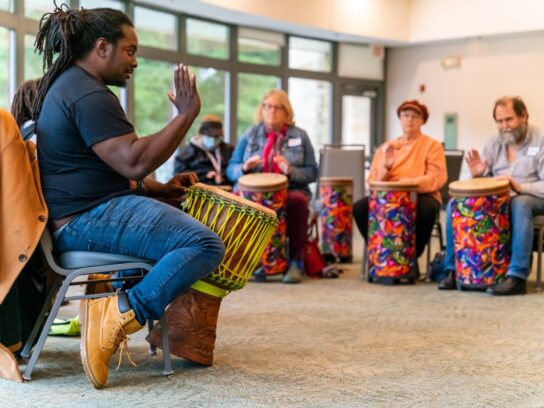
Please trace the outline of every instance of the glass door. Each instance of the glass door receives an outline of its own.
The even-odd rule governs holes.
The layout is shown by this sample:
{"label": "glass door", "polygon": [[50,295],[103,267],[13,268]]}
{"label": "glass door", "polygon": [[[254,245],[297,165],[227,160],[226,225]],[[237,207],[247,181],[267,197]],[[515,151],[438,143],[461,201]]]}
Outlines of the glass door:
{"label": "glass door", "polygon": [[341,144],[364,144],[368,149],[371,141],[371,117],[372,101],[370,97],[357,95],[342,95],[342,123]]}
{"label": "glass door", "polygon": [[378,134],[379,123],[378,118],[378,102],[382,94],[380,85],[369,84],[365,83],[347,82],[342,84],[340,88],[341,108],[341,132],[337,142],[343,144],[364,144],[367,155],[375,149],[376,145],[380,142]]}

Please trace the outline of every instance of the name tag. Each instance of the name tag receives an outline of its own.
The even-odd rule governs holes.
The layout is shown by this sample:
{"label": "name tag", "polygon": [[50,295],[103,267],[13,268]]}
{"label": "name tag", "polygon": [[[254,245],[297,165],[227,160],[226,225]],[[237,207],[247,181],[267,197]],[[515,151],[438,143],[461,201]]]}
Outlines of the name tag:
{"label": "name tag", "polygon": [[527,152],[527,156],[535,156],[537,155],[539,151],[539,147],[537,146],[529,146]]}
{"label": "name tag", "polygon": [[288,147],[293,147],[300,146],[302,143],[301,138],[293,138],[288,140]]}

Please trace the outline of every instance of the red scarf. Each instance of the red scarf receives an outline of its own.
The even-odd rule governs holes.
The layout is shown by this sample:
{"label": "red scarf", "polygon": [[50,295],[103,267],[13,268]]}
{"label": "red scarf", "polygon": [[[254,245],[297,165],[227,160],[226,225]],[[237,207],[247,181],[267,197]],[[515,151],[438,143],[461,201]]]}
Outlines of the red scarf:
{"label": "red scarf", "polygon": [[280,150],[281,144],[286,134],[288,127],[284,126],[279,132],[273,131],[266,131],[265,129],[266,142],[262,152],[263,172],[281,173],[279,166],[272,160]]}

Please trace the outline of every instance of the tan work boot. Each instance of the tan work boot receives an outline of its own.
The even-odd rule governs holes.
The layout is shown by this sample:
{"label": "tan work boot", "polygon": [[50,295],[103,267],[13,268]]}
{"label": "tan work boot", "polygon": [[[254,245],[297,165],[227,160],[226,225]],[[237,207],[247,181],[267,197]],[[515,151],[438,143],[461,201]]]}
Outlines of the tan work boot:
{"label": "tan work boot", "polygon": [[143,328],[136,319],[134,311],[131,309],[124,313],[119,312],[118,301],[118,295],[110,297],[86,300],[82,300],[80,307],[81,335],[80,350],[83,367],[87,377],[95,388],[100,389],[106,384],[108,376],[108,363],[120,344],[127,341],[126,334],[131,334]]}
{"label": "tan work boot", "polygon": [[89,282],[86,286],[85,291],[85,295],[94,294],[99,294],[103,293],[114,292],[112,282],[101,282],[95,283],[91,281],[94,281],[108,279],[113,275],[110,274],[91,274],[87,276],[87,281]]}

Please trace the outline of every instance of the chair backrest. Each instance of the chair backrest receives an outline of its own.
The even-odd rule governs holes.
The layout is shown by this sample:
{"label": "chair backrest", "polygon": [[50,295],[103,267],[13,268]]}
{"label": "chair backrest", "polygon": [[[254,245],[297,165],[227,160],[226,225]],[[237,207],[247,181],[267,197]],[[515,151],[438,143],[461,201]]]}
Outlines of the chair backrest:
{"label": "chair backrest", "polygon": [[463,158],[464,154],[464,150],[445,150],[446,166],[448,175],[448,179],[446,184],[440,189],[440,193],[442,198],[442,202],[444,207],[446,206],[449,199],[449,194],[448,187],[450,183],[459,179]]}
{"label": "chair backrest", "polygon": [[320,158],[318,180],[317,185],[316,196],[319,196],[319,179],[322,177],[352,177],[354,181],[353,201],[356,201],[364,196],[365,192],[365,145],[352,145],[342,144],[334,145],[325,145],[320,151]]}
{"label": "chair backrest", "polygon": [[40,241],[40,246],[42,250],[47,263],[52,270],[58,274],[65,275],[63,268],[58,265],[54,255],[53,239],[49,230],[47,226],[43,232]]}

